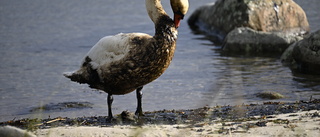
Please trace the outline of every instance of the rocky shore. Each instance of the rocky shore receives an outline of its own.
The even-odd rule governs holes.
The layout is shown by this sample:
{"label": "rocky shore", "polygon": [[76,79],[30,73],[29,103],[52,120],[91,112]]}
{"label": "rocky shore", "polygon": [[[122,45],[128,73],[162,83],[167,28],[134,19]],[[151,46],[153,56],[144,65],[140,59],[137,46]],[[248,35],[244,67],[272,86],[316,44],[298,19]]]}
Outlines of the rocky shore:
{"label": "rocky shore", "polygon": [[[320,131],[319,125],[320,119],[319,110],[320,112],[320,99],[313,99],[309,101],[283,102],[265,102],[262,104],[243,104],[235,106],[206,106],[202,108],[185,110],[162,110],[150,112],[145,112],[145,116],[138,118],[131,112],[125,111],[120,114],[116,115],[116,119],[110,122],[106,122],[106,116],[98,116],[71,118],[63,117],[44,119],[24,119],[1,122],[0,126],[12,126],[27,130],[38,136],[92,136],[96,137],[101,136],[178,136],[182,135],[201,136],[231,135],[240,136],[250,136],[261,135],[265,136],[274,135],[300,135],[304,136],[319,135]],[[267,127],[268,131],[259,129]]]}
{"label": "rocky shore", "polygon": [[204,34],[208,39],[212,41],[217,45],[221,46],[222,55],[253,56],[257,56],[280,57],[282,54],[281,61],[287,66],[289,66],[292,71],[300,73],[319,75],[319,71],[320,66],[319,62],[320,58],[319,45],[320,37],[319,39],[320,30],[314,30],[310,31],[309,23],[305,12],[294,0],[266,0],[262,1],[244,0],[219,0],[202,6],[195,10],[189,18],[188,23],[191,29],[196,33]]}

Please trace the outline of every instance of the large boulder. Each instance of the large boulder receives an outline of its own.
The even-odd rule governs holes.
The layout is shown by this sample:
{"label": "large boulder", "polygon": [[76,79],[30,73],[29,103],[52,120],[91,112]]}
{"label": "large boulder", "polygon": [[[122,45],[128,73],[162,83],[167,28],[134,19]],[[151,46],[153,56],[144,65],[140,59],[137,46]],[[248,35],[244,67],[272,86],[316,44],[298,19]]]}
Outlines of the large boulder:
{"label": "large boulder", "polygon": [[235,29],[228,33],[223,44],[223,52],[227,54],[232,54],[232,53],[245,55],[281,55],[283,51],[285,51],[289,45],[301,39],[304,38],[290,33],[278,32],[269,32],[257,31],[247,27],[241,27]]}
{"label": "large boulder", "polygon": [[302,8],[298,5],[292,0],[218,0],[214,3],[211,3],[198,8],[190,17],[188,20],[188,23],[192,29],[199,29],[204,32],[211,31],[218,31],[222,34],[226,34],[238,27],[248,27],[258,31],[269,32],[281,31],[302,32],[309,32],[309,24],[305,13]]}
{"label": "large boulder", "polygon": [[294,42],[296,43],[291,44],[282,54],[280,58],[281,61],[284,66],[294,67],[294,68],[298,67],[296,65],[295,59],[294,61],[292,54],[294,48],[297,44],[299,42]]}
{"label": "large boulder", "polygon": [[297,71],[302,73],[313,74],[320,74],[320,30],[317,31],[309,35],[304,39],[295,43],[288,48],[283,54],[281,58],[281,61],[287,65],[289,65],[293,71]]}
{"label": "large boulder", "polygon": [[[281,44],[276,48],[280,48],[282,52],[291,44],[297,40],[299,40],[301,36],[309,32],[309,24],[305,13],[301,7],[292,0],[217,0],[216,2],[200,7],[192,14],[188,20],[188,23],[191,29],[195,31],[199,31],[214,38],[212,39],[219,43],[230,43],[224,46],[224,48],[230,50],[239,50],[237,49],[230,49],[235,47],[237,42],[241,42],[242,46],[236,47],[237,48],[246,47],[240,51],[246,51],[249,44],[250,49],[258,49],[256,50],[249,50],[249,52],[253,51],[256,52],[257,50],[262,52],[274,50],[264,46],[261,51],[261,45],[269,46],[268,42],[276,44]],[[240,27],[245,27],[253,30],[245,30],[246,33],[238,33],[240,30],[233,30]],[[225,36],[232,31],[229,37],[225,41]],[[238,40],[234,40],[237,34],[240,34]],[[292,40],[285,40],[289,37],[293,37],[298,36],[295,38],[288,38]],[[253,47],[255,43],[260,47]],[[265,39],[259,39],[265,37],[269,37]],[[281,40],[275,43],[274,41],[276,40]],[[270,38],[275,38],[274,40],[270,40]],[[268,47],[272,48],[275,46],[270,46]]]}

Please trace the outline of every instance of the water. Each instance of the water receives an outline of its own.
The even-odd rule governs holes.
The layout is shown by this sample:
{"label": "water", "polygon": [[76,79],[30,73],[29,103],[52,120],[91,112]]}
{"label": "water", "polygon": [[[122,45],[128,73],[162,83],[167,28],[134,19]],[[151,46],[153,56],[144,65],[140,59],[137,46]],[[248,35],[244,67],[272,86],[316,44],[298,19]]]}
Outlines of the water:
{"label": "water", "polygon": [[[62,116],[72,117],[102,115],[107,115],[106,97],[105,93],[93,90],[86,85],[81,85],[70,81],[62,76],[63,72],[77,69],[83,56],[102,36],[131,32],[142,32],[150,34],[154,34],[154,27],[145,10],[144,0],[137,0],[133,1],[123,0],[112,1],[100,0],[89,1],[83,0],[57,0],[53,1],[45,0],[22,0],[18,1],[2,0],[0,4],[0,87],[0,121],[22,118],[29,118],[38,117],[42,118]],[[311,96],[320,98],[320,76],[293,74],[287,67],[283,67],[278,58],[258,57],[233,57],[220,55],[219,47],[214,45],[202,36],[193,34],[184,19],[179,30],[179,37],[175,56],[169,68],[160,78],[144,87],[143,110],[148,111],[166,109],[184,109],[201,107],[205,105],[255,103],[266,101],[255,97],[256,93],[264,91],[278,91],[287,97],[278,101],[291,101],[307,99]],[[308,1],[297,1],[307,13],[312,32],[319,29],[319,4],[316,0]],[[121,96],[114,96],[113,110],[115,114],[119,113],[124,110],[134,111],[136,107],[135,92]],[[66,102],[84,102],[93,104],[91,108],[63,110],[56,109],[51,111],[29,111],[42,105],[51,104],[60,104]],[[186,19],[200,5],[211,2],[211,0],[190,0],[190,8]],[[172,16],[168,0],[163,0],[163,4],[167,12]]]}

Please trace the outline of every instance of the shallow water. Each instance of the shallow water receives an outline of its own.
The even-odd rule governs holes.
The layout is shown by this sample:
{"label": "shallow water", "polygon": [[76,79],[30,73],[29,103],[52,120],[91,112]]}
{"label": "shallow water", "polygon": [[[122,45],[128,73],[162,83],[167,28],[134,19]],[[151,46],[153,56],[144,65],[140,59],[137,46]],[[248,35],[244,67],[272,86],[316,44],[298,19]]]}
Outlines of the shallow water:
{"label": "shallow water", "polygon": [[[65,117],[72,117],[102,115],[107,115],[106,97],[105,93],[93,90],[86,85],[81,85],[70,81],[62,76],[63,72],[74,70],[78,68],[81,60],[88,50],[103,36],[130,32],[142,32],[150,34],[154,33],[153,24],[147,15],[144,5],[144,0],[129,1],[125,0],[110,1],[100,0],[91,1],[79,0],[57,0],[53,1],[45,0],[24,0],[20,1],[2,0],[0,4],[0,87],[0,121],[3,121],[20,118],[39,117],[43,118],[60,116]],[[144,87],[143,110],[148,111],[166,109],[184,109],[201,107],[205,105],[255,103],[266,101],[256,97],[256,93],[264,91],[275,91],[283,94],[287,97],[278,101],[291,101],[307,99],[311,96],[319,98],[320,94],[320,76],[293,74],[287,67],[283,67],[278,58],[224,56],[220,55],[219,47],[212,44],[201,35],[194,35],[189,28],[185,19],[179,29],[179,36],[175,56],[168,70],[158,79]],[[319,5],[317,0],[304,1],[297,1],[306,12],[309,20],[311,31],[319,30]],[[119,113],[124,110],[134,111],[136,107],[135,92],[121,96],[114,96],[113,110],[115,114]],[[78,109],[57,109],[50,111],[30,111],[46,104],[60,104],[65,102],[88,102],[94,105],[90,107]],[[186,19],[198,7],[213,0],[190,0],[190,8]],[[169,14],[172,15],[168,1],[163,0],[164,6]]]}

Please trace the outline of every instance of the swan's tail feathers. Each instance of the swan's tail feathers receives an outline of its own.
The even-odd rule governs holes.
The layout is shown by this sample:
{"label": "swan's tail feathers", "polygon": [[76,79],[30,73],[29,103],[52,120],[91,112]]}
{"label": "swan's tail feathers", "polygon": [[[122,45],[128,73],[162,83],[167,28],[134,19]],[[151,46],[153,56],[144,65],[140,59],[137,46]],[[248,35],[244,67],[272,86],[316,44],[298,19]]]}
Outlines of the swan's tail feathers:
{"label": "swan's tail feathers", "polygon": [[73,73],[75,72],[64,72],[63,75],[68,78],[71,78]]}
{"label": "swan's tail feathers", "polygon": [[84,77],[82,73],[79,73],[79,71],[75,71],[71,72],[64,72],[63,75],[68,78],[72,81],[77,82],[81,84],[83,83],[87,83],[87,79]]}

